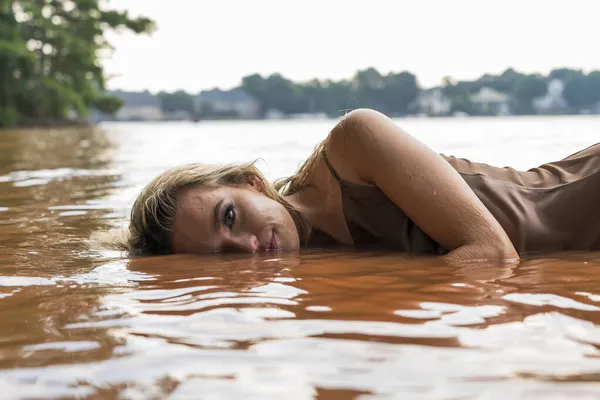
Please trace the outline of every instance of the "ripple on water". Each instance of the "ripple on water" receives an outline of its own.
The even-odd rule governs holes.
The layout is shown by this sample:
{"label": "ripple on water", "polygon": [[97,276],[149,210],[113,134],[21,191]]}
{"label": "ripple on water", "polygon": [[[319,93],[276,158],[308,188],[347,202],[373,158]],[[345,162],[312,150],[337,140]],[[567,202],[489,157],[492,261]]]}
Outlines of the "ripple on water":
{"label": "ripple on water", "polygon": [[64,179],[68,179],[76,177],[101,176],[113,175],[118,171],[112,170],[100,170],[80,169],[59,168],[55,169],[50,169],[14,171],[7,175],[0,176],[0,182],[13,182],[14,186],[20,187],[46,185],[54,180]]}
{"label": "ripple on water", "polygon": [[579,302],[569,298],[553,294],[541,294],[519,293],[513,293],[502,296],[506,300],[536,306],[551,305],[560,308],[569,308],[577,310],[590,311],[599,311],[600,307]]}
{"label": "ripple on water", "polygon": [[439,319],[444,323],[451,325],[465,325],[480,324],[485,322],[487,318],[499,316],[505,311],[505,307],[495,305],[473,306],[463,306],[451,304],[428,302],[424,302],[420,304],[422,310],[396,310],[394,314],[409,318],[426,319]]}
{"label": "ripple on water", "polygon": [[143,273],[131,271],[126,268],[127,261],[115,261],[94,268],[88,272],[66,276],[54,276],[50,278],[27,276],[0,276],[0,287],[17,287],[40,286],[57,286],[67,284],[72,284],[81,285],[86,284],[109,285],[117,285],[134,286],[140,281],[149,280],[153,280],[153,277]]}

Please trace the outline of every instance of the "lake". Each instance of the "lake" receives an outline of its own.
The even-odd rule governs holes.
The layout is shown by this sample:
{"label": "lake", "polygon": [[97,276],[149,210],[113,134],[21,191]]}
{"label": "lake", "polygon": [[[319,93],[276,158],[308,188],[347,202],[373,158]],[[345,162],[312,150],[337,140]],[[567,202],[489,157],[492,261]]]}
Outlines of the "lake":
{"label": "lake", "polygon": [[[169,167],[188,162],[224,163],[256,159],[269,179],[291,174],[334,124],[335,120],[302,121],[238,121],[150,123],[107,123],[95,128],[0,131],[0,389],[2,398],[263,399],[600,399],[600,253],[561,253],[526,257],[518,266],[447,266],[435,259],[387,252],[315,251],[253,255],[172,256],[128,259],[117,253],[87,246],[91,233],[107,227],[127,227],[123,221],[138,191],[154,176]],[[428,119],[400,119],[396,122],[436,151],[496,165],[525,169],[561,158],[600,141],[600,116]]]}

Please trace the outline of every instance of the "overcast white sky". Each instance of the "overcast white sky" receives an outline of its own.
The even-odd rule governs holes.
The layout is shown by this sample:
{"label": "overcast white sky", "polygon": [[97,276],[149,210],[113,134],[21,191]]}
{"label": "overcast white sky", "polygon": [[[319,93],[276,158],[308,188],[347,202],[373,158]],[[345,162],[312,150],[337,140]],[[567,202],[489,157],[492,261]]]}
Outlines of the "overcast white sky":
{"label": "overcast white sky", "polygon": [[446,74],[460,79],[471,79],[486,73],[498,73],[510,66],[525,72],[547,72],[556,66],[600,70],[600,0],[365,0],[361,1],[317,0],[112,0],[108,5],[153,18],[159,30],[150,37],[127,34],[108,35],[116,49],[111,58],[103,61],[107,74],[117,76],[108,82],[111,89],[167,91],[182,89],[193,92],[214,87],[229,88],[238,85],[244,75],[255,73],[267,74],[278,72],[291,79],[299,81],[316,77],[337,79],[349,77],[359,69],[372,66],[383,72],[408,70],[416,74],[421,84],[426,87],[437,85]]}

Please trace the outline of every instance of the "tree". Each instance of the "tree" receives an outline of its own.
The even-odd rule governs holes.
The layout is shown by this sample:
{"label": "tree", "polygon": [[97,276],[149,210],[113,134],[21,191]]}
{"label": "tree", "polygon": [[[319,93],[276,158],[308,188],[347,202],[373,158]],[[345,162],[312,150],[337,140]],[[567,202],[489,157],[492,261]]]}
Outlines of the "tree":
{"label": "tree", "polygon": [[254,97],[260,102],[261,106],[261,114],[267,111],[269,103],[271,103],[268,98],[268,94],[266,89],[265,80],[261,75],[257,74],[251,74],[253,75],[246,76],[242,78],[241,88]]}
{"label": "tree", "polygon": [[587,75],[580,71],[578,73],[569,75],[566,79],[564,91],[564,97],[570,106],[578,110],[590,108],[600,101],[600,84],[597,72]]}
{"label": "tree", "polygon": [[451,102],[451,113],[459,112],[466,113],[470,115],[476,114],[476,111],[471,102],[469,96],[473,91],[473,83],[464,81],[456,81],[446,76],[443,81],[443,85],[442,90],[443,94],[449,98]]}
{"label": "tree", "polygon": [[270,109],[277,109],[287,114],[292,113],[302,112],[307,105],[306,100],[303,108],[302,103],[302,90],[297,84],[277,73],[264,78],[258,74],[246,76],[242,79],[241,88],[254,97],[260,102],[263,113]]}
{"label": "tree", "polygon": [[358,71],[352,79],[352,84],[359,107],[365,107],[374,108],[382,110],[382,99],[381,99],[385,85],[383,76],[374,68],[366,68],[368,69]]}
{"label": "tree", "polygon": [[514,104],[513,105],[513,109],[519,114],[536,114],[533,105],[533,100],[538,97],[542,96],[546,93],[547,87],[546,81],[542,76],[536,75],[521,75],[516,78],[514,83],[512,92]]}
{"label": "tree", "polygon": [[392,115],[408,113],[410,106],[417,100],[420,89],[415,75],[405,71],[406,72],[395,73],[391,73],[385,76],[383,81],[384,85],[382,92],[382,99],[385,103],[384,110]]}
{"label": "tree", "polygon": [[588,74],[588,84],[593,94],[590,99],[591,103],[597,107],[600,102],[600,71],[593,71]]}
{"label": "tree", "polygon": [[0,126],[13,125],[18,122],[20,109],[24,107],[27,102],[27,94],[34,71],[34,57],[27,49],[25,40],[19,34],[19,24],[17,23],[12,0],[0,0]]}
{"label": "tree", "polygon": [[[154,28],[153,22],[145,17],[131,18],[126,11],[107,10],[99,5],[99,0],[0,0],[2,24],[0,31],[0,56],[2,60],[2,74],[4,86],[2,94],[3,100],[16,115],[14,119],[0,117],[0,126],[13,124],[19,120],[66,120],[73,111],[80,117],[86,117],[91,107],[104,111],[116,111],[121,103],[109,99],[105,92],[105,79],[103,70],[99,63],[99,52],[112,49],[103,34],[110,29],[126,29],[138,33],[151,33]],[[19,79],[8,80],[11,76]]]}
{"label": "tree", "polygon": [[548,77],[549,80],[557,79],[566,82],[572,79],[572,78],[581,76],[584,73],[580,70],[577,70],[565,68],[560,68],[556,69],[553,69],[550,73]]}
{"label": "tree", "polygon": [[265,81],[265,91],[268,95],[266,104],[267,108],[277,108],[285,113],[296,113],[301,111],[297,106],[297,100],[294,96],[298,93],[295,89],[295,84],[290,80],[284,77],[280,74],[271,74]]}

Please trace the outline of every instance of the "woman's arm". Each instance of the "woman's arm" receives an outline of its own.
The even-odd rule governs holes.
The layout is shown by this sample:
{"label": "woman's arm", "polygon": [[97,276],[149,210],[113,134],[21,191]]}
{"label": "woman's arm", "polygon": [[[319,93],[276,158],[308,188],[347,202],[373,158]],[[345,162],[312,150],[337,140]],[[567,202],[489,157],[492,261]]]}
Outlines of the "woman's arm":
{"label": "woman's arm", "polygon": [[389,118],[378,112],[366,109],[351,111],[332,131],[326,146],[329,158],[337,158],[342,170],[357,176],[362,180],[377,186],[406,213],[408,217],[428,235],[450,252],[445,258],[454,262],[481,260],[519,260],[518,255],[503,228],[478,198],[456,170],[439,155],[419,141],[403,131]]}

